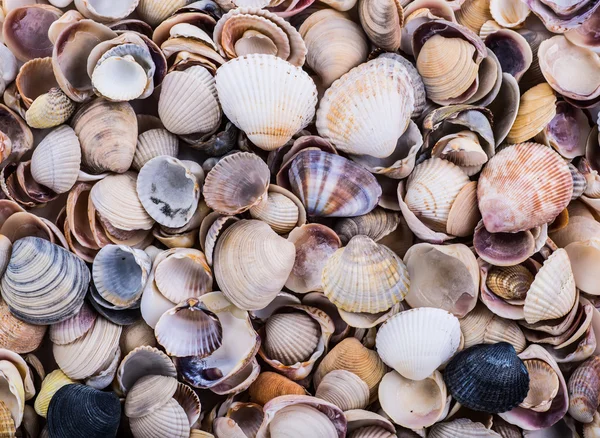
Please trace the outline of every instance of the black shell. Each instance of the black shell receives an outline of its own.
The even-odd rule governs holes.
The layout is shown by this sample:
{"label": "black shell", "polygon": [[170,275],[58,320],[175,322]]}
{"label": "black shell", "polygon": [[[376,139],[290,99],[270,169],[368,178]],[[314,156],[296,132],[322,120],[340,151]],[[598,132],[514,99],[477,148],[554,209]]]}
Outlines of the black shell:
{"label": "black shell", "polygon": [[469,348],[457,354],[448,364],[444,373],[444,379],[449,391],[456,400],[462,405],[473,410],[491,413],[500,413],[505,412],[519,405],[526,398],[529,388],[529,377],[526,367],[516,353],[512,345],[503,342],[489,345],[480,344]]}
{"label": "black shell", "polygon": [[59,389],[52,398],[49,406],[47,418],[48,422],[49,436],[53,438],[71,438],[75,437],[96,438],[107,438],[116,437],[121,415],[121,408],[119,399],[113,392],[103,392],[85,385],[77,384],[70,384]]}

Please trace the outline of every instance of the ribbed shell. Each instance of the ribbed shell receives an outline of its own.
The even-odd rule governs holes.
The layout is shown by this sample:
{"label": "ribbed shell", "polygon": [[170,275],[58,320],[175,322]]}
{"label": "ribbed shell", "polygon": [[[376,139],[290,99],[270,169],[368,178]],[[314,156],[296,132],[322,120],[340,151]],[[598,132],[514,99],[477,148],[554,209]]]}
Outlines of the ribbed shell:
{"label": "ribbed shell", "polygon": [[488,273],[486,280],[487,287],[496,295],[507,300],[521,300],[525,299],[527,293],[534,279],[533,275],[527,268],[522,265],[516,265],[514,266],[499,267],[493,266]]}
{"label": "ribbed shell", "polygon": [[25,120],[30,127],[38,129],[42,129],[54,127],[66,122],[75,111],[75,104],[60,88],[54,87],[46,93],[39,96],[35,99],[25,114]]}
{"label": "ribbed shell", "polygon": [[338,250],[329,258],[323,270],[322,281],[324,292],[329,300],[341,309],[350,312],[357,312],[376,313],[389,310],[393,305],[403,300],[409,290],[410,282],[406,267],[400,258],[386,246],[378,244],[368,237],[359,235],[352,238],[347,246]]}
{"label": "ribbed shell", "polygon": [[2,297],[8,305],[12,313],[18,318],[30,323],[43,325],[57,323],[69,318],[79,311],[86,295],[90,279],[89,269],[81,259],[59,246],[37,237],[26,237],[14,243],[11,258],[1,282]]}
{"label": "ribbed shell", "polygon": [[319,385],[314,396],[325,400],[336,405],[343,411],[354,409],[364,409],[369,403],[369,387],[364,381],[352,372],[344,370],[333,370],[324,376]]}
{"label": "ribbed shell", "polygon": [[487,428],[481,423],[472,421],[466,418],[461,418],[454,421],[439,423],[433,426],[428,433],[428,438],[455,438],[459,437],[464,438],[501,438],[501,435]]}
{"label": "ribbed shell", "polygon": [[291,433],[291,437],[311,436],[318,437],[333,437],[338,436],[336,429],[330,418],[315,407],[303,404],[290,405],[276,412],[268,427],[272,437],[288,435],[290,430],[297,431],[296,434]]}
{"label": "ribbed shell", "polygon": [[282,146],[291,139],[294,134],[312,122],[317,101],[317,89],[309,75],[300,68],[272,55],[255,54],[236,58],[226,63],[218,69],[216,77],[216,86],[223,110],[228,119],[240,129],[244,131],[252,143],[264,150],[273,150]]}
{"label": "ribbed shell", "polygon": [[384,1],[364,0],[359,3],[358,11],[361,25],[371,41],[378,47],[390,52],[395,52],[400,48],[401,34],[401,28],[404,23],[404,14],[400,1],[390,0]]}
{"label": "ribbed shell", "polygon": [[569,407],[568,413],[576,420],[587,424],[593,420],[593,416],[600,403],[600,357],[593,356],[578,367],[571,376],[568,381]]}
{"label": "ribbed shell", "polygon": [[576,289],[575,280],[567,252],[561,248],[553,253],[544,263],[542,267],[538,272],[528,292],[525,300],[524,309],[525,318],[528,323],[532,324],[540,321],[559,318],[567,314],[572,308],[575,303],[576,297]]}
{"label": "ribbed shell", "polygon": [[477,34],[478,34],[483,24],[492,18],[489,6],[490,0],[466,0],[457,12],[456,17],[458,23],[468,28]]}
{"label": "ribbed shell", "polygon": [[550,86],[546,83],[543,83],[531,88],[522,95],[519,106],[516,118],[510,130],[506,139],[510,143],[520,143],[531,139],[542,131],[556,115],[556,95]]}
{"label": "ribbed shell", "polygon": [[280,374],[268,371],[266,371],[261,373],[258,377],[250,386],[248,390],[250,400],[261,405],[263,405],[274,398],[284,395],[305,395],[306,393],[305,389],[295,382]]}
{"label": "ribbed shell", "polygon": [[27,353],[37,349],[40,345],[46,332],[47,327],[43,325],[37,325],[29,324],[15,317],[11,312],[7,304],[3,300],[0,303],[0,348],[7,349],[20,354]]}
{"label": "ribbed shell", "polygon": [[81,149],[78,138],[73,130],[69,126],[63,125],[50,132],[40,143],[36,148],[33,153],[31,161],[31,173],[36,182],[45,186],[60,194],[69,191],[75,183],[79,174],[81,162]]}
{"label": "ribbed shell", "polygon": [[491,233],[524,231],[551,222],[570,202],[573,190],[573,183],[569,169],[565,161],[551,148],[534,143],[522,143],[505,148],[491,158],[481,173],[478,185],[478,194],[479,206],[485,227]]}
{"label": "ribbed shell", "polygon": [[178,376],[175,366],[170,358],[163,352],[154,347],[148,346],[142,346],[136,348],[124,357],[118,369],[116,378],[118,382],[120,390],[126,394],[133,386],[137,380],[146,375],[160,375],[174,377]]}
{"label": "ribbed shell", "polygon": [[155,375],[151,375],[142,377],[136,382],[127,395],[124,406],[124,412],[127,417],[132,418],[138,418],[149,414],[157,410],[173,397],[178,387],[178,382],[176,378],[167,376]]}
{"label": "ribbed shell", "polygon": [[225,156],[208,172],[203,189],[203,194],[208,206],[219,213],[232,215],[242,213],[258,203],[266,194],[269,183],[270,175],[269,169],[263,160],[257,155],[245,152]]}
{"label": "ribbed shell", "polygon": [[150,414],[142,417],[130,419],[130,426],[134,437],[145,438],[162,438],[166,437],[175,438],[188,438],[190,433],[190,425],[185,410],[179,405],[175,399],[171,399],[162,406]]}
{"label": "ribbed shell", "polygon": [[494,314],[480,301],[473,310],[459,320],[464,339],[464,347],[468,348],[475,345],[484,343],[485,333],[487,327],[494,317]]}
{"label": "ribbed shell", "polygon": [[560,383],[558,376],[554,369],[544,361],[539,359],[533,359],[531,360],[525,360],[524,363],[528,371],[530,379],[529,391],[525,400],[521,403],[520,407],[528,408],[540,412],[546,411],[550,408],[552,400],[556,397],[559,389]]}
{"label": "ribbed shell", "polygon": [[[11,415],[10,410],[7,405],[4,401],[0,401],[0,430],[5,438],[14,438],[16,435],[16,430],[14,421]],[[25,414],[26,416],[27,409],[32,407],[25,405]],[[23,428],[27,430],[25,426]]]}
{"label": "ribbed shell", "polygon": [[286,365],[292,365],[307,360],[312,355],[316,348],[320,338],[321,331],[316,321],[311,317],[305,313],[295,312],[297,313],[282,313],[271,316],[266,322],[265,329],[264,349],[269,359],[273,359],[281,362]]}
{"label": "ribbed shell", "polygon": [[215,278],[225,296],[240,309],[251,310],[261,309],[271,302],[281,290],[287,279],[293,267],[295,258],[295,246],[276,234],[266,223],[254,220],[241,220],[232,225],[224,231],[217,242],[214,255],[214,270]]}
{"label": "ribbed shell", "polygon": [[254,403],[234,402],[229,409],[227,413],[227,417],[235,421],[236,423],[246,436],[255,437],[261,425],[264,418],[263,407]]}
{"label": "ribbed shell", "polygon": [[119,399],[113,392],[103,392],[85,385],[73,384],[64,386],[53,395],[48,411],[48,427],[50,436],[79,436],[84,431],[87,438],[103,438],[116,436],[121,416],[121,408]]}
{"label": "ribbed shell", "polygon": [[350,239],[357,235],[364,235],[372,239],[376,242],[392,232],[396,229],[400,222],[400,215],[396,212],[383,209],[378,207],[366,214],[351,218],[342,218],[336,222],[334,229],[339,236],[342,244],[347,244]]}
{"label": "ribbed shell", "polygon": [[449,161],[436,158],[432,158],[416,166],[407,181],[407,188],[404,200],[410,210],[427,225],[435,231],[446,232],[447,224],[451,208],[461,189],[469,183],[469,178],[459,167]]}
{"label": "ribbed shell", "polygon": [[168,2],[164,2],[163,0],[140,0],[137,10],[140,16],[144,21],[152,26],[155,26],[173,14],[174,12],[190,3],[190,0],[172,0]]}
{"label": "ribbed shell", "polygon": [[281,193],[272,192],[268,194],[267,198],[260,203],[250,208],[250,214],[253,218],[261,220],[269,224],[273,230],[279,234],[285,234],[294,229],[298,222],[299,214],[299,207],[288,197]]}
{"label": "ribbed shell", "polygon": [[187,301],[164,313],[160,318],[155,328],[155,333],[158,343],[162,345],[170,356],[182,357],[187,356],[206,357],[221,346],[223,337],[221,324],[217,318],[202,305],[198,305],[197,299],[188,299]]}
{"label": "ribbed shell", "polygon": [[158,289],[163,296],[174,303],[179,303],[191,297],[198,297],[212,290],[213,277],[209,266],[203,253],[193,248],[174,248],[165,254],[165,258],[155,264],[154,275],[154,280]]}
{"label": "ribbed shell", "polygon": [[205,68],[200,66],[193,66],[184,71],[172,71],[162,80],[158,109],[159,116],[166,129],[177,135],[212,132],[221,123],[221,109],[217,95],[214,76]]}
{"label": "ribbed shell", "polygon": [[525,336],[517,323],[500,317],[495,315],[486,327],[483,340],[485,344],[493,344],[501,342],[506,342],[512,345],[517,353],[521,353],[525,348],[527,343]]}
{"label": "ribbed shell", "polygon": [[433,308],[424,307],[398,313],[386,321],[378,331],[376,339],[376,348],[382,360],[404,377],[414,380],[421,380],[429,376],[441,365],[453,356],[459,347],[461,336],[460,324],[457,318],[444,310]]}
{"label": "ribbed shell", "polygon": [[79,312],[70,318],[58,323],[51,325],[49,331],[50,339],[54,344],[63,345],[73,342],[88,332],[93,326],[97,318],[97,314],[87,302],[84,303]]}
{"label": "ribbed shell", "polygon": [[530,15],[530,10],[527,5],[527,4],[519,0],[490,0],[490,13],[496,22],[503,27],[510,28],[517,27]]}
{"label": "ribbed shell", "polygon": [[444,373],[444,377],[448,390],[456,400],[464,406],[474,410],[492,413],[506,412],[520,404],[526,397],[529,387],[529,377],[527,369],[510,344],[506,343],[500,343],[491,345],[477,345],[464,350],[453,357],[446,367]]}
{"label": "ribbed shell", "polygon": [[42,417],[46,418],[49,405],[52,398],[57,391],[64,386],[75,382],[64,374],[62,370],[58,369],[48,374],[43,380],[39,391],[36,397],[34,406],[36,413]]}
{"label": "ribbed shell", "polygon": [[177,156],[179,149],[179,142],[177,137],[165,129],[159,128],[142,132],[138,137],[137,145],[132,164],[132,168],[138,171],[142,168],[145,163],[158,156],[165,155],[173,157]]}
{"label": "ribbed shell", "polygon": [[365,347],[355,338],[351,337],[345,339],[335,346],[325,357],[319,365],[313,376],[315,386],[318,387],[325,375],[332,371],[341,369],[349,371],[355,374],[364,381],[368,385],[370,393],[370,400],[373,401],[376,397],[379,383],[387,371],[384,363],[376,352]]}
{"label": "ribbed shell", "polygon": [[406,129],[414,108],[415,96],[407,69],[400,63],[388,58],[378,58],[354,68],[335,82],[326,92],[320,103],[316,124],[319,134],[334,144],[339,150],[353,154],[365,154],[380,158],[386,157],[392,154],[398,140]]}

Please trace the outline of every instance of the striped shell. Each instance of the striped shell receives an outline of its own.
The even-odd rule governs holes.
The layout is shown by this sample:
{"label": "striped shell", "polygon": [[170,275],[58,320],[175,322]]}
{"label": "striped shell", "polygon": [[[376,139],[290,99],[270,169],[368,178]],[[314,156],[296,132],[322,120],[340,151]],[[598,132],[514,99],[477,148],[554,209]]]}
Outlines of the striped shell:
{"label": "striped shell", "polygon": [[320,328],[318,323],[310,316],[305,313],[296,312],[294,313],[281,313],[271,316],[267,321],[265,327],[265,338],[263,341],[263,346],[267,357],[279,361],[285,365],[292,365],[296,363],[306,361],[316,349],[320,336]]}

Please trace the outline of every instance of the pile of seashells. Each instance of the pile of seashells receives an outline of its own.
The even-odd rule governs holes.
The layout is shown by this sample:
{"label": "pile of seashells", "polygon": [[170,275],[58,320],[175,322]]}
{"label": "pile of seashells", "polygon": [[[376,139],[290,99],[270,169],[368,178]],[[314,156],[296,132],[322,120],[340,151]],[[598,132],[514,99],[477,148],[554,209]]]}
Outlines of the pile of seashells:
{"label": "pile of seashells", "polygon": [[600,438],[600,369],[600,0],[2,0],[0,58],[0,339],[0,438],[393,438]]}

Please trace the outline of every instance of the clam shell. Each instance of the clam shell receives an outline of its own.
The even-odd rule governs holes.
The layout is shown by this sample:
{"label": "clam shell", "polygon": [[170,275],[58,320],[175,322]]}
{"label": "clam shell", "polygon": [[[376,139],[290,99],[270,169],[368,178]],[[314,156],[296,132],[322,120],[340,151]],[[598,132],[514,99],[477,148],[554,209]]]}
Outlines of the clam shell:
{"label": "clam shell", "polygon": [[538,359],[526,360],[524,362],[530,377],[530,384],[527,396],[520,406],[526,408],[541,412],[547,411],[550,407],[552,401],[556,396],[560,386],[560,382],[557,374],[552,367],[542,360]]}
{"label": "clam shell", "polygon": [[167,156],[176,157],[178,153],[179,149],[178,141],[177,137],[165,129],[159,128],[154,129],[150,129],[139,134],[137,145],[133,159],[132,166],[135,170],[139,171],[144,165],[148,161],[159,156]]}
{"label": "clam shell", "polygon": [[453,438],[457,436],[473,438],[501,438],[501,435],[487,428],[481,423],[472,421],[466,418],[462,418],[447,422],[438,423],[432,427],[427,436],[433,438]]}
{"label": "clam shell", "polygon": [[490,2],[483,0],[467,0],[462,4],[460,8],[456,13],[456,18],[458,23],[468,28],[478,34],[483,24],[487,21],[492,18],[490,11]]}
{"label": "clam shell", "polygon": [[122,307],[130,307],[140,298],[151,267],[150,257],[143,251],[122,245],[107,245],[100,250],[93,261],[92,273],[94,284],[100,296],[115,306]]}
{"label": "clam shell", "polygon": [[251,401],[263,405],[275,398],[284,395],[302,395],[306,394],[306,390],[300,385],[280,374],[268,371],[266,371],[261,373],[258,377],[250,386],[248,390]]}
{"label": "clam shell", "polygon": [[211,267],[213,263],[214,249],[219,235],[228,227],[240,219],[234,216],[224,216],[212,211],[203,222],[200,229],[199,238],[201,246],[205,249],[207,261]]}
{"label": "clam shell", "polygon": [[75,111],[75,103],[59,88],[53,86],[48,92],[37,97],[33,102],[25,114],[25,119],[31,128],[42,129],[49,128],[60,125],[68,120]]}
{"label": "clam shell", "polygon": [[86,301],[84,303],[80,310],[72,317],[63,321],[50,326],[49,334],[52,342],[57,345],[64,345],[69,344],[80,338],[88,332],[93,327],[97,317],[96,313]]}
{"label": "clam shell", "polygon": [[158,109],[159,115],[166,129],[175,134],[210,133],[221,124],[221,109],[217,95],[215,80],[208,70],[199,66],[193,66],[184,71],[174,71],[168,74],[162,82]]}
{"label": "clam shell", "polygon": [[556,115],[556,96],[550,85],[543,83],[527,90],[521,97],[519,107],[516,118],[508,134],[506,140],[511,143],[520,143],[529,140],[541,132],[550,122]]}
{"label": "clam shell", "polygon": [[496,315],[491,320],[485,329],[483,341],[486,344],[493,344],[501,342],[506,342],[512,345],[518,354],[522,352],[525,348],[527,343],[526,338],[522,331],[516,322],[504,319]]}
{"label": "clam shell", "polygon": [[565,247],[570,260],[573,261],[571,265],[575,279],[576,286],[584,292],[596,295],[600,293],[597,283],[593,281],[590,268],[596,264],[600,253],[600,239],[592,239],[587,241],[571,243]]}
{"label": "clam shell", "polygon": [[304,362],[309,358],[315,350],[319,341],[320,334],[320,328],[317,322],[313,320],[310,316],[304,313],[297,312],[295,313],[282,313],[271,316],[267,321],[265,327],[265,338],[263,341],[263,347],[267,356],[271,359],[277,360],[285,365],[292,365],[298,362]]}
{"label": "clam shell", "polygon": [[227,417],[235,422],[244,436],[256,436],[257,433],[264,418],[264,415],[262,406],[252,403],[233,402],[227,413]]}
{"label": "clam shell", "polygon": [[91,438],[98,437],[116,436],[119,425],[121,409],[118,397],[113,393],[103,392],[85,385],[72,384],[61,387],[53,396],[48,409],[48,428],[51,436],[75,436],[83,431]]}
{"label": "clam shell", "polygon": [[500,26],[507,28],[512,28],[517,27],[523,23],[530,14],[530,10],[527,6],[527,4],[517,0],[490,0],[489,6],[491,15]]}
{"label": "clam shell", "polygon": [[258,204],[266,194],[269,183],[270,173],[266,164],[256,155],[245,152],[229,155],[220,160],[217,165],[208,172],[203,191],[206,202],[208,206],[219,213],[232,215],[241,213]]}
{"label": "clam shell", "polygon": [[567,314],[571,309],[575,303],[576,295],[576,290],[575,281],[567,252],[563,249],[557,249],[544,263],[544,264],[537,274],[527,293],[524,306],[524,313],[526,321],[531,324],[544,320],[559,318]]}
{"label": "clam shell", "polygon": [[365,214],[374,209],[381,196],[381,188],[372,174],[349,160],[339,156],[318,150],[308,149],[300,152],[292,159],[288,173],[292,191],[302,202],[309,216],[330,217],[351,217]]}
{"label": "clam shell", "polygon": [[40,325],[34,325],[24,322],[12,315],[8,306],[3,300],[0,304],[0,348],[5,348],[20,354],[27,353],[37,349],[40,345],[46,332],[46,326]]}
{"label": "clam shell", "polygon": [[177,379],[172,377],[159,375],[145,376],[139,379],[133,386],[127,394],[124,406],[124,414],[131,419],[145,416],[159,409],[173,397],[177,389],[178,385]]}
{"label": "clam shell", "polygon": [[385,2],[379,2],[371,0],[364,0],[359,3],[359,17],[361,25],[371,41],[377,46],[387,51],[394,52],[400,48],[401,34],[401,28],[404,23],[404,13],[400,2],[389,0]]}
{"label": "clam shell", "polygon": [[189,4],[190,0],[176,0],[166,3],[160,0],[140,0],[137,9],[138,13],[142,19],[144,21],[152,26],[155,26],[170,16],[179,9]]}
{"label": "clam shell", "polygon": [[177,376],[176,368],[170,358],[164,353],[156,348],[149,346],[141,346],[136,348],[124,357],[118,369],[116,379],[118,383],[119,389],[125,395],[141,377],[152,375],[157,375],[173,377]]}
{"label": "clam shell", "polygon": [[295,253],[294,245],[274,233],[266,223],[253,220],[241,220],[232,225],[223,232],[216,245],[214,257],[214,268],[215,278],[224,294],[238,307],[251,310],[263,308],[274,299],[285,283],[294,265]]}
{"label": "clam shell", "polygon": [[44,5],[30,4],[28,5],[21,5],[7,12],[4,21],[2,36],[4,42],[17,59],[24,62],[36,58],[40,58],[49,57],[52,52],[52,44],[48,37],[48,30],[51,24],[55,21],[62,15],[62,11],[50,5]]}
{"label": "clam shell", "polygon": [[395,304],[403,300],[408,291],[410,283],[406,267],[400,258],[385,246],[376,244],[373,240],[365,236],[355,236],[349,242],[347,246],[336,251],[328,260],[323,268],[322,281],[324,292],[328,299],[341,309],[350,312],[361,312],[374,313],[386,311]]}
{"label": "clam shell", "polygon": [[316,125],[320,135],[334,144],[339,150],[353,154],[365,154],[380,158],[387,157],[393,153],[398,140],[406,129],[414,109],[415,97],[408,71],[402,64],[388,58],[378,58],[355,68],[342,77],[329,88],[321,100],[317,116]]}
{"label": "clam shell", "polygon": [[577,368],[568,380],[569,402],[569,414],[576,420],[587,424],[593,420],[593,415],[597,409],[600,402],[600,388],[598,378],[600,366],[600,357],[594,356],[586,361]]}
{"label": "clam shell", "polygon": [[[396,433],[396,427],[386,418],[373,412],[359,409],[344,412],[347,422],[347,428],[348,436],[354,438],[392,438]],[[404,432],[400,428],[398,437],[403,438],[409,438],[401,433]],[[416,438],[411,435],[410,438]]]}
{"label": "clam shell", "polygon": [[462,405],[474,410],[492,413],[505,412],[515,407],[525,399],[529,388],[529,377],[527,369],[510,344],[502,342],[497,344],[489,345],[477,345],[464,350],[456,355],[445,368],[444,377],[448,390],[457,401]]}
{"label": "clam shell", "polygon": [[482,214],[485,227],[491,233],[524,231],[552,221],[570,202],[573,186],[569,168],[559,155],[550,148],[534,143],[521,143],[504,149],[490,159],[481,174],[478,185],[478,194],[479,208]]}
{"label": "clam shell", "polygon": [[179,405],[175,399],[170,399],[162,406],[152,413],[142,417],[130,419],[130,427],[134,437],[157,438],[167,436],[175,438],[184,438],[189,437],[190,429],[189,422],[185,410]]}
{"label": "clam shell", "polygon": [[252,143],[264,150],[273,150],[287,143],[295,133],[307,126],[313,120],[317,98],[317,92],[315,84],[309,76],[299,68],[275,56],[255,54],[236,58],[223,65],[217,72],[216,81],[218,96],[225,114],[229,120],[246,133]]}
{"label": "clam shell", "polygon": [[125,356],[135,349],[141,346],[145,346],[156,347],[156,340],[153,329],[147,325],[142,318],[131,325],[124,327],[122,333],[120,341],[120,347],[122,352]]}
{"label": "clam shell", "polygon": [[78,11],[84,16],[99,22],[114,22],[129,16],[136,8],[138,6],[139,0],[128,0],[120,2],[108,2],[100,0],[75,0],[74,3]]}
{"label": "clam shell", "polygon": [[100,96],[112,101],[116,102],[133,100],[137,98],[143,97],[147,84],[148,78],[144,69],[136,60],[132,55],[118,56],[112,56],[110,49],[103,58],[98,62],[94,68],[92,76],[92,84],[96,93]]}
{"label": "clam shell", "polygon": [[468,348],[475,345],[484,343],[484,340],[486,329],[494,317],[494,314],[481,302],[479,302],[474,309],[459,320],[464,339],[464,347]]}
{"label": "clam shell", "polygon": [[534,280],[534,276],[524,265],[517,265],[506,267],[492,267],[488,273],[486,284],[489,289],[496,295],[506,300],[524,300],[530,287]]}
{"label": "clam shell", "polygon": [[162,345],[170,356],[195,356],[200,358],[208,356],[222,345],[223,335],[221,325],[216,317],[194,298],[190,298],[162,315],[156,324],[155,331],[157,342]]}
{"label": "clam shell", "polygon": [[0,276],[3,276],[9,263],[12,251],[12,243],[10,239],[0,234]]}
{"label": "clam shell", "polygon": [[511,74],[519,81],[527,70],[528,71],[532,63],[533,57],[533,52],[526,38],[517,32],[509,29],[501,29],[492,33],[485,38],[485,44],[496,56],[502,68],[503,72]]}
{"label": "clam shell", "polygon": [[39,393],[37,395],[34,406],[36,413],[46,419],[50,401],[56,392],[65,385],[76,383],[68,377],[59,369],[56,370],[51,372],[43,379]]}
{"label": "clam shell", "polygon": [[273,230],[279,234],[287,234],[295,228],[302,225],[306,222],[306,213],[300,200],[292,193],[284,189],[274,185],[270,185],[268,194],[262,198],[262,201],[249,209],[249,213],[253,218],[261,220],[269,224]]}
{"label": "clam shell", "polygon": [[414,380],[422,380],[429,376],[441,365],[453,356],[458,349],[461,339],[461,331],[458,319],[444,310],[424,307],[401,312],[388,319],[381,327],[377,333],[376,344],[377,350],[382,360],[389,366],[393,368],[404,377]]}
{"label": "clam shell", "polygon": [[44,221],[39,217],[27,212],[16,212],[8,218],[0,228],[0,233],[11,241],[15,242],[20,239],[26,237],[38,237],[50,241],[54,240],[52,233]]}
{"label": "clam shell", "polygon": [[530,230],[513,233],[490,233],[483,225],[483,221],[480,221],[477,226],[473,238],[474,247],[479,257],[486,262],[498,266],[512,266],[523,262],[535,253],[535,238]]}
{"label": "clam shell", "polygon": [[400,222],[400,216],[398,213],[386,210],[382,208],[376,208],[367,214],[351,218],[342,218],[337,221],[334,228],[340,239],[343,244],[347,244],[350,239],[357,235],[364,235],[371,238],[376,242],[392,232],[397,228]]}
{"label": "clam shell", "polygon": [[3,119],[0,123],[0,132],[5,133],[0,138],[0,157],[3,161],[9,158],[16,160],[20,159],[24,154],[32,148],[33,144],[33,135],[30,129],[24,121],[15,113],[3,105],[0,105],[0,115]]}
{"label": "clam shell", "polygon": [[351,372],[344,370],[333,370],[324,376],[316,390],[315,397],[323,399],[337,406],[344,411],[355,409],[364,409],[369,403],[369,387],[363,380]]}
{"label": "clam shell", "polygon": [[15,316],[29,323],[42,325],[60,322],[77,313],[83,304],[90,278],[89,271],[81,259],[60,247],[45,240],[35,237],[26,237],[15,242],[10,261],[1,283],[2,296]]}
{"label": "clam shell", "polygon": [[2,389],[0,393],[2,396],[2,400],[5,404],[16,426],[20,426],[23,418],[24,412],[25,395],[23,382],[20,373],[15,364],[7,360],[2,360],[0,363],[0,382],[2,382]]}

